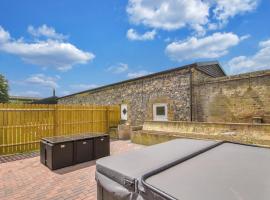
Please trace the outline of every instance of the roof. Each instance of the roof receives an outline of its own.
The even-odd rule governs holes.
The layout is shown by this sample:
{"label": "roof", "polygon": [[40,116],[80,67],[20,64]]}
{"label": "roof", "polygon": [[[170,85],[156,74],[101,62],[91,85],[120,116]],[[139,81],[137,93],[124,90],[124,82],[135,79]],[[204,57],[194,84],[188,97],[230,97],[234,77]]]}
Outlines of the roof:
{"label": "roof", "polygon": [[119,85],[121,84],[139,80],[152,77],[163,74],[171,73],[172,72],[190,68],[195,68],[200,71],[212,77],[219,77],[226,76],[226,74],[224,70],[222,68],[218,61],[212,61],[208,62],[198,62],[182,66],[155,73],[154,73],[139,77],[118,82],[95,88],[71,94],[57,98],[59,99],[84,93],[88,92],[92,92],[96,91],[109,87]]}
{"label": "roof", "polygon": [[196,63],[197,66],[195,68],[213,77],[221,77],[226,76],[226,74],[222,67],[221,66],[218,62],[202,62],[200,63]]}
{"label": "roof", "polygon": [[49,97],[41,99],[36,100],[31,103],[33,104],[57,104],[57,101],[58,97],[54,96],[50,96],[52,97]]}
{"label": "roof", "polygon": [[10,96],[9,99],[15,99],[28,100],[38,100],[42,98],[35,97],[21,96]]}

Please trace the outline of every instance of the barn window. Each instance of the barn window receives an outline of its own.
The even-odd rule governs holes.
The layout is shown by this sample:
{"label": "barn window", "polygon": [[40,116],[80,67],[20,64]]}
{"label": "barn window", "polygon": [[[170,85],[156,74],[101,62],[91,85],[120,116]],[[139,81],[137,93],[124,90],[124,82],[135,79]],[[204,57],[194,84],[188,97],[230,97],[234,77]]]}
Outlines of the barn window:
{"label": "barn window", "polygon": [[167,118],[167,104],[163,103],[156,103],[158,104],[154,104],[153,107],[153,120],[158,121],[165,121],[169,120]]}

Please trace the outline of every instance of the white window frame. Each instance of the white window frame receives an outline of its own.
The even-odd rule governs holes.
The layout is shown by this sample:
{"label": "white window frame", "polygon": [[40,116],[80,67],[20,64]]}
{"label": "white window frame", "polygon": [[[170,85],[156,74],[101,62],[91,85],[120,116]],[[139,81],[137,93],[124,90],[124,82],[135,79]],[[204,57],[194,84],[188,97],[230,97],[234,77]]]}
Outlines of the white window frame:
{"label": "white window frame", "polygon": [[[168,107],[166,103],[156,103],[154,104],[153,105],[153,120],[156,121],[168,121],[168,111],[167,107]],[[156,110],[157,107],[165,107],[165,115],[159,116],[161,115],[157,115]]]}
{"label": "white window frame", "polygon": [[[120,108],[121,106],[121,120],[123,120],[127,121],[128,119],[128,108],[127,104],[121,104]],[[123,113],[123,109],[127,109],[125,110],[127,111],[125,115]]]}

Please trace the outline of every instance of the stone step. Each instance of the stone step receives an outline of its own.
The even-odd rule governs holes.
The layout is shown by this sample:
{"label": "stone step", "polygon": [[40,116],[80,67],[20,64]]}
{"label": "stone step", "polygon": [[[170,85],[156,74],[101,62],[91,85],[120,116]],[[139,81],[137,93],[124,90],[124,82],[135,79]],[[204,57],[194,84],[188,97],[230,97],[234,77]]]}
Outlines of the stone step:
{"label": "stone step", "polygon": [[109,130],[109,134],[111,139],[118,139],[118,128],[116,127],[111,127]]}

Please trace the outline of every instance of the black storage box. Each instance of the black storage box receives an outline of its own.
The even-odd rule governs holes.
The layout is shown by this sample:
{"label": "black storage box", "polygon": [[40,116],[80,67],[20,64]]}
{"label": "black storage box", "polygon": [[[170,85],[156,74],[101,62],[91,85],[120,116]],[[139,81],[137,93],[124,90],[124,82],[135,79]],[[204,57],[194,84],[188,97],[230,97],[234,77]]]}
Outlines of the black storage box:
{"label": "black storage box", "polygon": [[80,163],[93,160],[95,159],[94,154],[94,150],[93,152],[94,146],[94,139],[79,139],[81,140],[76,140],[74,143],[74,155],[75,163]]}
{"label": "black storage box", "polygon": [[44,140],[40,141],[40,162],[45,165],[46,165],[46,141],[42,141]]}
{"label": "black storage box", "polygon": [[102,135],[104,136],[95,137],[94,140],[94,147],[95,159],[101,158],[109,155],[110,153],[110,149],[109,136],[107,135]]}
{"label": "black storage box", "polygon": [[53,170],[65,167],[70,166],[74,163],[73,158],[73,142],[71,141],[65,141],[67,142],[55,143],[56,144],[47,143],[46,148],[46,164],[49,168]]}
{"label": "black storage box", "polygon": [[102,157],[110,155],[110,150],[109,146],[110,146],[109,136],[106,134],[80,134],[82,135],[64,136],[59,136],[47,138],[43,138],[40,143],[40,159],[41,163],[53,170],[73,165],[79,163],[88,161],[93,160],[97,157]]}

